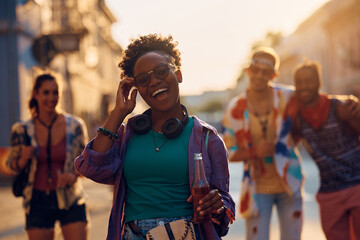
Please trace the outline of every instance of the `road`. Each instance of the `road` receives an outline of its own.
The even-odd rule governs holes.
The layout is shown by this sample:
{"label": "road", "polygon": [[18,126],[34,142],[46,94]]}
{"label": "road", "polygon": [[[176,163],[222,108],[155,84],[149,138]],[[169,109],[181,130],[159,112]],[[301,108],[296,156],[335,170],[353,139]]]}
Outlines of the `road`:
{"label": "road", "polygon": [[[107,231],[108,220],[112,199],[111,186],[101,185],[93,182],[87,179],[83,179],[84,188],[88,196],[88,207],[91,219],[90,232],[90,240],[98,240],[105,239]],[[26,240],[26,234],[24,230],[24,213],[21,207],[22,202],[21,198],[16,198],[12,195],[8,183],[2,183],[0,187],[0,240]],[[305,183],[304,218],[303,235],[302,239],[307,240],[325,240],[320,224],[317,205],[315,201],[314,196],[318,187],[318,172],[316,167],[309,158],[305,155],[303,164],[305,172],[307,176]],[[230,183],[230,192],[237,204],[239,197],[239,190],[242,173],[242,163],[230,163],[230,172],[231,176]],[[236,221],[230,227],[228,235],[222,239],[226,240],[245,240],[245,235],[244,220],[237,215]],[[271,228],[271,240],[280,240],[276,215],[274,213]],[[59,227],[56,227],[56,240],[62,240]]]}

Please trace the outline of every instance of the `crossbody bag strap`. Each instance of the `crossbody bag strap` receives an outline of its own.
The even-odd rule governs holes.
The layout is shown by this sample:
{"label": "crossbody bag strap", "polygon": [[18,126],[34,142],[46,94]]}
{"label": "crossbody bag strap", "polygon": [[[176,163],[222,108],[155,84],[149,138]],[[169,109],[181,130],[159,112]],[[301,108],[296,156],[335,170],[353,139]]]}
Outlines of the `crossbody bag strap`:
{"label": "crossbody bag strap", "polygon": [[175,240],[175,239],[174,235],[172,231],[169,223],[165,223],[164,225],[169,238],[169,240]]}

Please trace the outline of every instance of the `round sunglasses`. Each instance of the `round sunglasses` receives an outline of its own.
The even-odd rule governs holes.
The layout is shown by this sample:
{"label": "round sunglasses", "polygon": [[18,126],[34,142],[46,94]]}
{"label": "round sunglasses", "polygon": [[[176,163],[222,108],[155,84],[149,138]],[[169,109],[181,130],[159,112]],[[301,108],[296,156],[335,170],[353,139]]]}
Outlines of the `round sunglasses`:
{"label": "round sunglasses", "polygon": [[146,73],[141,73],[134,77],[134,80],[136,87],[146,87],[150,83],[151,77],[150,73],[151,74],[158,79],[163,80],[167,77],[169,73],[170,67],[174,67],[172,65],[168,64],[163,64],[159,65],[152,70]]}

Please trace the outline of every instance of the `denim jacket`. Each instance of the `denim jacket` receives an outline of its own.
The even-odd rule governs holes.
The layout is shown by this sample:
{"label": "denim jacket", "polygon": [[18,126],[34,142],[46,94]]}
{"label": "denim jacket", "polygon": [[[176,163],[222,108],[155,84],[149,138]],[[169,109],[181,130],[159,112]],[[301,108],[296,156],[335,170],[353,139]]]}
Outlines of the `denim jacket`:
{"label": "denim jacket", "polygon": [[[97,153],[90,148],[93,140],[89,142],[82,154],[75,160],[75,169],[82,175],[99,183],[114,185],[113,198],[113,205],[111,211],[109,222],[107,240],[121,240],[124,227],[124,207],[126,195],[126,186],[123,171],[125,153],[127,145],[134,133],[131,127],[127,127],[134,118],[130,118],[127,124],[122,124],[117,132],[119,138],[106,153]],[[193,160],[194,153],[203,152],[204,165],[207,179],[210,184],[210,189],[217,189],[222,196],[226,207],[235,213],[235,204],[229,193],[229,182],[228,155],[224,143],[218,134],[215,128],[200,120],[194,116],[194,126],[190,135],[188,156],[189,166],[189,189],[193,179],[194,158]],[[201,231],[202,239],[212,240],[221,239],[220,236],[226,235],[228,231],[228,226],[230,221],[226,213],[221,220],[221,225],[219,226],[212,222],[202,224]],[[205,141],[207,130],[210,131],[208,142],[208,147],[206,147]]]}

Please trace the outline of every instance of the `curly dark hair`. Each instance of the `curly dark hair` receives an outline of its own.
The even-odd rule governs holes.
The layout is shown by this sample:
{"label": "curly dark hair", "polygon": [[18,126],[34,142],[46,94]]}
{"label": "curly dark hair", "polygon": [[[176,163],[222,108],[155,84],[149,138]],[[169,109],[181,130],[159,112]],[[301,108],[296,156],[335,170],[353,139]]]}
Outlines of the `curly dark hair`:
{"label": "curly dark hair", "polygon": [[132,42],[128,46],[126,51],[124,52],[122,60],[118,65],[119,68],[122,69],[121,78],[126,77],[133,77],[134,72],[134,67],[136,62],[140,57],[149,52],[157,52],[165,54],[171,57],[174,64],[178,67],[182,66],[181,65],[180,51],[176,48],[179,42],[173,41],[173,36],[169,35],[168,37],[163,37],[159,34],[150,34],[148,35],[141,36],[137,39],[132,39]]}

